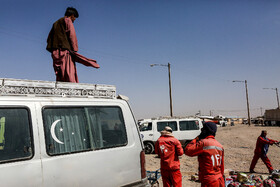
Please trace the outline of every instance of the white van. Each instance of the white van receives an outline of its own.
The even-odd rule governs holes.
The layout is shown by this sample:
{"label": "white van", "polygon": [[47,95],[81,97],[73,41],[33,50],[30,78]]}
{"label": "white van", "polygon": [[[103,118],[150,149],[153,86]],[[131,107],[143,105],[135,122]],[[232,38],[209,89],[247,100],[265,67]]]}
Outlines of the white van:
{"label": "white van", "polygon": [[145,149],[145,154],[149,154],[154,152],[154,147],[155,143],[160,136],[160,131],[162,131],[166,125],[172,128],[174,137],[178,139],[181,143],[183,147],[193,139],[197,137],[200,133],[203,125],[201,120],[197,118],[164,118],[160,118],[146,119],[139,122],[141,134],[144,143]]}
{"label": "white van", "polygon": [[141,141],[139,131],[127,101],[116,98],[116,88],[112,86],[87,84],[51,82],[47,81],[34,81],[10,79],[0,79],[0,186],[19,187],[17,186],[36,187],[43,186],[47,187],[78,186],[84,187],[88,186],[107,187],[132,186],[149,186],[146,178],[144,146]]}

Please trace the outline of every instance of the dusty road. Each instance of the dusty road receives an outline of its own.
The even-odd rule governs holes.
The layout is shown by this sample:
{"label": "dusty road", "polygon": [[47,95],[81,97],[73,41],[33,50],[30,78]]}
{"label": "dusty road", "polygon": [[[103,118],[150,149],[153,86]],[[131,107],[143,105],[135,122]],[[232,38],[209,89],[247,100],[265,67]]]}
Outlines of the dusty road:
{"label": "dusty road", "polygon": [[[280,140],[280,127],[275,127],[253,126],[249,127],[246,125],[234,125],[236,126],[223,127],[219,127],[216,135],[216,139],[224,146],[225,154],[225,169],[232,169],[237,171],[248,172],[253,155],[255,147],[256,141],[262,130],[267,130],[268,134],[267,137],[276,140]],[[181,170],[183,177],[183,187],[196,187],[200,186],[200,183],[190,181],[191,175],[198,172],[197,168],[198,166],[197,157],[189,157],[184,155],[180,158],[181,166]],[[269,146],[268,156],[275,170],[276,169],[280,169],[280,148],[275,146]],[[146,170],[154,171],[160,168],[160,161],[155,154],[146,155]],[[266,167],[260,159],[256,166],[255,171],[259,173],[269,173]],[[160,177],[160,186],[162,186],[162,182]]]}

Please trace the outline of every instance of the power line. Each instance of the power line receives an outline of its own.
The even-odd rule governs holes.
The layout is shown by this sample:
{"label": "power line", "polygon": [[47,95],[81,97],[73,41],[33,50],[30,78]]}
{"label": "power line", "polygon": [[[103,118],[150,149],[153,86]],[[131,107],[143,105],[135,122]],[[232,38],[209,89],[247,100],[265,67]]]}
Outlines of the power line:
{"label": "power line", "polygon": [[1,27],[0,28],[0,33],[10,36],[16,37],[24,40],[33,42],[38,43],[42,45],[44,45],[47,43],[41,41],[43,40],[39,37],[35,37],[34,35],[31,35],[27,33],[10,30],[8,32],[5,28]]}
{"label": "power line", "polygon": [[[112,57],[110,58],[115,59],[117,58],[123,62],[129,64],[134,63],[132,64],[142,65],[144,65],[143,64],[147,66],[151,64],[152,63],[160,63],[157,61],[153,61],[145,59],[137,59],[128,57],[123,55],[119,55],[102,51],[98,50],[94,50],[88,51],[87,49],[80,47],[79,46],[80,51],[87,54],[96,55],[106,57]],[[19,38],[24,40],[33,42],[38,43],[41,45],[46,45],[46,40],[45,38],[43,43],[41,37],[34,37],[34,35],[31,36],[31,35],[27,33],[21,32],[16,31],[2,27],[0,27],[0,33],[10,36]]]}
{"label": "power line", "polygon": [[[220,109],[222,110],[213,110],[211,111],[220,112],[243,112],[248,110],[246,109],[232,110],[224,110]],[[250,109],[250,111],[256,111],[261,109],[259,108],[252,108],[254,109]],[[262,109],[266,110],[263,108],[262,108]]]}

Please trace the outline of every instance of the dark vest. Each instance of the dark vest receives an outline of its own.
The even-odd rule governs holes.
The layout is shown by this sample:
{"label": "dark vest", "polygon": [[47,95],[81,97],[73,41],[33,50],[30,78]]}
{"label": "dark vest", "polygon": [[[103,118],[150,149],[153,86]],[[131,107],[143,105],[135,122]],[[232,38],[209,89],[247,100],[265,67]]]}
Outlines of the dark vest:
{"label": "dark vest", "polygon": [[70,40],[66,33],[66,24],[64,18],[65,17],[61,18],[54,23],[52,28],[48,36],[46,49],[50,52],[51,52],[55,49],[66,49],[70,51],[73,50],[70,43]]}

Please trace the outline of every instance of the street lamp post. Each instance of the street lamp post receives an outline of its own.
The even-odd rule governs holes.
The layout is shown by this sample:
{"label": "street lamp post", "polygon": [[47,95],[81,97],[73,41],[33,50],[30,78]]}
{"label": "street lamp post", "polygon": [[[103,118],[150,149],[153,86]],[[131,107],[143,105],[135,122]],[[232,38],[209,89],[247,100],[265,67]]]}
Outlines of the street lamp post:
{"label": "street lamp post", "polygon": [[262,88],[265,89],[271,89],[276,91],[277,104],[278,108],[279,109],[280,109],[279,100],[278,93],[278,89],[276,88]]}
{"label": "street lamp post", "polygon": [[170,63],[166,64],[168,65],[162,64],[152,64],[150,65],[151,67],[156,66],[163,66],[168,67],[168,71],[169,83],[169,93],[170,107],[170,116],[173,117],[173,113],[172,102],[172,93],[171,89],[172,91],[171,86],[171,74],[170,67]]}
{"label": "street lamp post", "polygon": [[235,80],[231,82],[244,82],[245,84],[246,93],[247,107],[248,119],[248,123],[250,127],[251,124],[250,112],[249,105],[248,90],[247,85],[247,80],[243,81]]}

